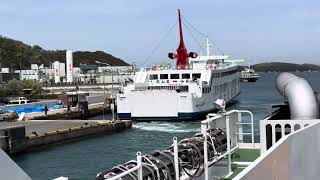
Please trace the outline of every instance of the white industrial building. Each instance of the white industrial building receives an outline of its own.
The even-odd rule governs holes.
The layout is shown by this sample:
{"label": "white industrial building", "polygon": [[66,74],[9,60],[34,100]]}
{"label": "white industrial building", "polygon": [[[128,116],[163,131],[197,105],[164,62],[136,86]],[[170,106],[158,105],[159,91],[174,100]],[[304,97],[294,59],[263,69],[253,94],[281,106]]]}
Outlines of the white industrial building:
{"label": "white industrial building", "polygon": [[1,73],[9,73],[9,68],[1,68]]}
{"label": "white industrial building", "polygon": [[[74,67],[73,62],[73,52],[67,49],[66,53],[66,57],[65,61],[56,61],[50,65],[52,67],[45,67],[42,63],[41,65],[35,64],[31,64],[31,69],[23,70],[16,70],[15,73],[20,73],[20,80],[33,80],[52,83],[58,84],[63,83],[70,83],[68,84],[77,83],[113,83],[122,83],[128,80],[128,78],[132,78],[130,74],[133,70],[132,66],[100,66],[96,64],[80,64],[80,67]],[[3,73],[8,73],[10,68],[2,68],[1,71]],[[112,78],[111,74],[113,74],[113,78]]]}
{"label": "white industrial building", "polygon": [[133,70],[133,67],[131,66],[99,66],[98,68],[98,72],[110,71],[117,72],[129,72]]}
{"label": "white industrial building", "polygon": [[96,83],[100,84],[105,83],[109,84],[114,83],[123,83],[128,82],[133,80],[134,77],[135,76],[130,74],[126,75],[118,75],[114,74],[116,75],[111,76],[113,75],[101,75],[96,77]]}
{"label": "white industrial building", "polygon": [[44,69],[40,69],[40,71],[41,71],[43,75],[42,78],[45,79],[49,80],[54,78],[54,69],[46,67]]}
{"label": "white industrial building", "polygon": [[35,64],[31,64],[31,70],[37,70],[45,68],[44,67],[44,66],[42,63],[41,65]]}
{"label": "white industrial building", "polygon": [[15,73],[20,73],[20,80],[33,80],[38,81],[39,79],[39,71],[37,70],[32,69],[30,70],[16,70]]}
{"label": "white industrial building", "polygon": [[71,51],[66,51],[66,60],[67,68],[66,66],[67,74],[67,83],[73,83],[73,52]]}

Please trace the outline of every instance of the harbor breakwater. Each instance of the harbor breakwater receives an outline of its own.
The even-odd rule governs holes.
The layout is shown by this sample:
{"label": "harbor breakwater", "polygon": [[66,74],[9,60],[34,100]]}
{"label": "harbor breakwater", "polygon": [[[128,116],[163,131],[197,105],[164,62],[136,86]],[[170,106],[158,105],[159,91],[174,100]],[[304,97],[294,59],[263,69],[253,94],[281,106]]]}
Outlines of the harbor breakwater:
{"label": "harbor breakwater", "polygon": [[35,121],[19,122],[10,122],[12,123],[2,122],[0,124],[0,135],[6,138],[2,138],[0,142],[0,147],[9,154],[13,154],[31,151],[40,148],[42,148],[59,143],[63,143],[99,135],[100,134],[112,133],[122,131],[128,129],[132,127],[131,121],[124,121],[116,120],[118,121],[102,120],[98,121],[86,120],[33,120]]}

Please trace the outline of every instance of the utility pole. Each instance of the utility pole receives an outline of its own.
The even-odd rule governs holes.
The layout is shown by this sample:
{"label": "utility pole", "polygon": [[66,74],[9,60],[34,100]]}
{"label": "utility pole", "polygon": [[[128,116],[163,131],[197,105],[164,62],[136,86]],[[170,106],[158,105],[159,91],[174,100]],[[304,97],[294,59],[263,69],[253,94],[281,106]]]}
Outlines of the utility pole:
{"label": "utility pole", "polygon": [[[101,65],[101,64],[109,66],[111,69],[110,68],[112,81],[111,96],[112,102],[111,106],[112,114],[112,120],[114,120],[114,109],[113,94],[113,73],[112,68],[108,63],[98,62],[100,61],[96,61],[94,62],[100,65]],[[104,97],[106,101],[105,92],[105,80],[104,82],[105,78],[105,72],[103,69],[103,75],[104,75],[103,79],[104,89]],[[104,114],[103,115],[104,117]]]}
{"label": "utility pole", "polygon": [[2,72],[2,63],[0,61],[0,72],[1,70],[0,74],[1,72],[0,79],[1,85],[1,89],[3,89],[3,85]]}

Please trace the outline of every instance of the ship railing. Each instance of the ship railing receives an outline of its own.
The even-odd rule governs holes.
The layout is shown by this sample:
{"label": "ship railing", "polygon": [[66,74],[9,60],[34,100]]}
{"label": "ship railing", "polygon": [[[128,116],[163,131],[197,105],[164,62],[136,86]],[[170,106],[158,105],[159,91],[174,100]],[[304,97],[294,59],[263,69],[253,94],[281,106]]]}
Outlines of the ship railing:
{"label": "ship railing", "polygon": [[[206,120],[201,121],[201,133],[203,137],[203,146],[204,152],[203,156],[204,160],[204,174],[205,180],[209,180],[209,167],[215,163],[227,157],[228,157],[228,175],[232,174],[231,163],[231,155],[235,150],[239,148],[239,142],[243,140],[243,136],[248,134],[252,135],[251,144],[253,148],[255,146],[254,139],[253,118],[253,114],[249,111],[243,110],[234,110],[218,114],[208,114]],[[208,133],[207,133],[210,128],[221,128],[226,129],[227,145],[227,150],[216,156],[209,163],[208,156]],[[137,178],[138,180],[142,180],[143,178],[142,170],[143,166],[142,158],[144,158],[139,151],[137,153],[137,161],[136,166],[115,176],[108,178],[108,180],[116,180],[121,178],[134,172],[137,172],[138,177]],[[179,180],[185,178],[179,176],[183,173],[180,173],[180,164],[178,152],[178,141],[175,136],[173,139],[173,156],[175,175],[175,179]],[[243,133],[241,125],[251,125],[251,133]],[[251,122],[242,122],[242,114],[246,114],[245,113],[249,114],[251,118]]]}
{"label": "ship railing", "polygon": [[134,167],[126,171],[122,172],[122,173],[110,178],[107,179],[110,180],[116,180],[121,179],[121,178],[134,172],[137,171],[138,175],[138,180],[143,180],[142,167],[142,159],[141,152],[137,152],[137,165]]}
{"label": "ship railing", "polygon": [[[228,160],[228,173],[226,177],[230,176],[233,172],[231,166],[232,165],[231,160],[231,155],[235,150],[239,148],[240,142],[243,142],[243,135],[251,135],[251,144],[252,148],[255,148],[253,115],[250,111],[244,110],[232,110],[227,112],[223,112],[219,114],[208,114],[207,119],[201,122],[201,131],[203,135],[204,139],[203,147],[204,151],[204,176],[205,180],[209,180],[209,167],[213,164],[227,156]],[[207,130],[213,127],[216,128],[226,128],[227,144],[227,151],[210,162],[208,160],[208,154],[207,147],[208,149],[207,138]],[[249,114],[250,118],[250,122],[242,122],[242,114]],[[247,125],[251,126],[251,132],[243,132],[242,125]]]}
{"label": "ship railing", "polygon": [[[154,66],[150,67],[145,67],[140,69],[140,72],[147,72],[152,71],[167,70],[179,70],[180,68],[169,66]],[[192,67],[194,66],[190,65],[188,66],[183,70],[191,70],[194,68]]]}
{"label": "ship railing", "polygon": [[[141,152],[137,152],[137,164],[136,166],[117,175],[106,179],[111,180],[118,180],[125,176],[130,174],[134,172],[137,172],[137,180],[143,180],[143,172],[142,157]],[[173,140],[174,160],[175,178],[175,179],[179,180],[180,179],[179,166],[178,146],[178,141],[176,137],[174,137]],[[156,166],[155,167],[156,169]],[[159,180],[159,177],[158,178]]]}
{"label": "ship railing", "polygon": [[285,123],[290,123],[290,121],[297,121],[292,124],[298,123],[296,124],[300,125],[305,123],[302,121],[309,121],[308,123],[312,122],[313,123],[294,131],[288,134],[281,138],[257,159],[235,177],[234,176],[234,180],[259,179],[319,179],[320,173],[318,170],[319,162],[320,141],[316,140],[320,135],[320,119],[314,119],[310,120],[267,120],[270,121],[275,121],[275,123],[282,123],[279,121],[288,121]]}
{"label": "ship railing", "polygon": [[320,119],[294,119],[286,120],[288,119],[282,120],[271,120],[267,118],[263,120],[260,120],[260,147],[261,145],[260,151],[262,155],[265,152],[274,145],[278,141],[282,138],[303,128],[316,124],[320,122]]}

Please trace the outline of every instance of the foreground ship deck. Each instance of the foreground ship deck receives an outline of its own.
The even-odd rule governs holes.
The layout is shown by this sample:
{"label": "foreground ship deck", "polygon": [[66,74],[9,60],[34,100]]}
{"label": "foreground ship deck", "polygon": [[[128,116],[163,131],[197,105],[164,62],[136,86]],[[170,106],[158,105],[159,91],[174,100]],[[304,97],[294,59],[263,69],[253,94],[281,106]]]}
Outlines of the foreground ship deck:
{"label": "foreground ship deck", "polygon": [[[194,179],[198,180],[221,179],[248,180],[263,179],[267,180],[272,179],[291,179],[295,180],[308,179],[319,179],[320,173],[317,169],[319,162],[320,142],[312,140],[320,138],[320,122],[319,115],[320,97],[318,93],[315,93],[307,81],[292,74],[288,73],[281,73],[277,80],[277,85],[278,91],[288,100],[283,104],[274,106],[275,110],[271,115],[260,121],[260,143],[254,143],[254,136],[253,117],[251,112],[240,110],[234,110],[217,114],[208,114],[207,119],[201,122],[201,133],[196,134],[194,137],[184,139],[178,142],[175,138],[173,144],[167,149],[154,151],[153,153],[145,155],[138,153],[137,161],[130,161],[122,165],[117,166],[107,171],[98,174],[96,180],[114,180],[120,178],[128,180],[136,178],[139,180],[146,179],[176,179],[185,180]],[[241,117],[251,117],[251,121]],[[251,116],[242,116],[246,113]]]}
{"label": "foreground ship deck", "polygon": [[[105,180],[103,179],[114,180],[120,178],[130,180],[134,177],[140,180],[150,177],[150,179],[158,179],[156,174],[159,173],[160,179],[174,179],[187,180],[191,179],[202,180],[220,179],[231,180],[282,179],[317,179],[320,175],[319,171],[314,171],[318,164],[318,155],[320,144],[318,141],[310,143],[307,139],[312,139],[320,137],[320,119],[312,119],[308,120],[296,120],[301,125],[301,129],[297,129],[279,139],[266,150],[269,142],[261,140],[261,143],[244,143],[238,142],[233,147],[231,142],[228,151],[228,147],[221,151],[213,157],[212,149],[210,147],[209,134],[207,140],[201,141],[206,143],[200,144],[199,149],[203,154],[202,158],[204,158],[200,166],[190,166],[184,163],[191,162],[191,159],[194,159],[193,163],[197,164],[197,158],[192,152],[196,153],[191,147],[186,155],[178,149],[184,147],[179,145],[179,143],[174,141],[171,153],[165,150],[160,152],[167,153],[167,156],[160,156],[155,153],[150,154],[160,161],[164,162],[165,166],[161,166],[153,159],[148,155],[142,155],[138,153],[137,161],[130,161],[124,165],[116,166],[112,170],[97,174],[97,180]],[[260,123],[261,129],[265,128],[270,123],[274,123],[268,117]],[[287,125],[289,120],[276,120],[275,125],[283,127]],[[150,171],[155,173],[153,178],[144,167],[149,163],[154,164],[157,168],[150,166]],[[231,122],[237,120],[235,114],[227,112],[227,117],[229,116]],[[170,161],[166,161],[164,157],[171,157],[173,164],[170,165]],[[225,132],[230,135],[231,140],[234,134],[239,134],[239,131],[230,134]],[[261,134],[261,139],[271,134]],[[189,161],[185,161],[185,155],[190,157]],[[201,169],[200,174],[197,174],[197,167]],[[276,132],[270,136],[276,138]],[[220,123],[226,120],[222,117]],[[221,144],[216,147],[218,151]],[[206,154],[209,154],[208,159],[206,159]],[[115,174],[111,172],[117,172],[120,174]],[[207,148],[209,151],[202,151]],[[313,124],[308,124],[313,120]],[[151,161],[146,161],[147,157]],[[303,161],[303,166],[299,165]],[[120,171],[115,171],[118,167]],[[193,167],[196,169],[187,169]],[[232,129],[232,124],[229,128]]]}

